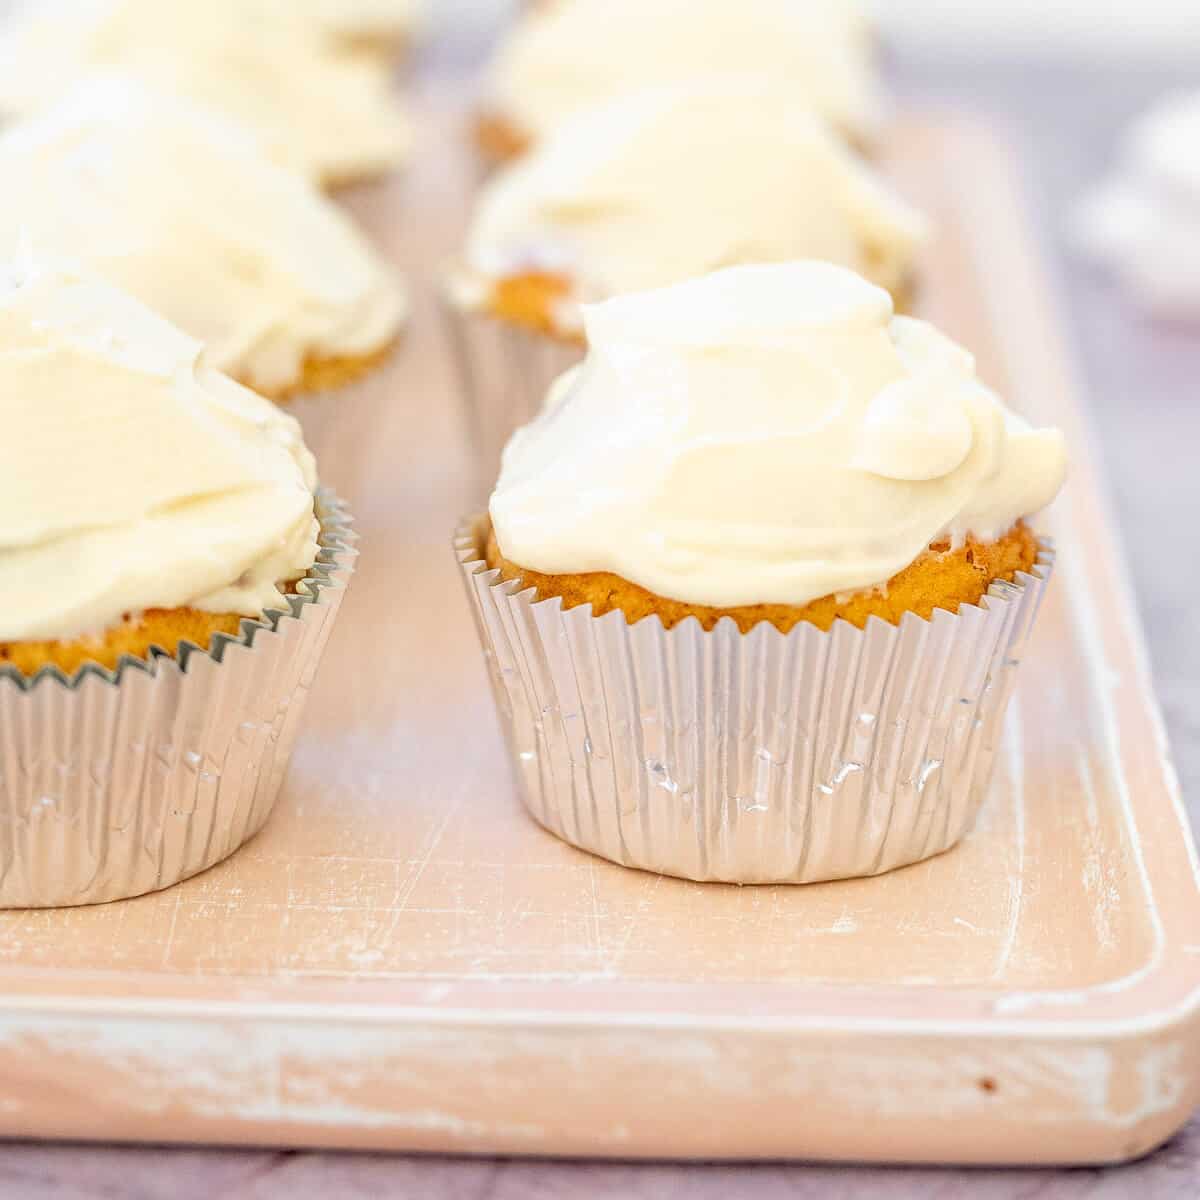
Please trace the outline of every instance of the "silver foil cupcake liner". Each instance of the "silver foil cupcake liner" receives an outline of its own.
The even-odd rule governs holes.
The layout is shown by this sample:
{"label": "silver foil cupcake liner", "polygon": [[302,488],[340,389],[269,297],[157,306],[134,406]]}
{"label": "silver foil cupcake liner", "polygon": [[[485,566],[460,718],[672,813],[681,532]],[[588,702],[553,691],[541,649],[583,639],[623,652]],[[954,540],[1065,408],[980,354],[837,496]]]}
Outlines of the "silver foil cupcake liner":
{"label": "silver foil cupcake liner", "polygon": [[322,478],[340,493],[357,492],[377,436],[379,401],[394,403],[398,351],[393,351],[389,357],[362,376],[333,389],[298,394],[283,405],[284,411],[300,423],[305,444],[319,463]]}
{"label": "silver foil cupcake liner", "polygon": [[458,529],[455,544],[522,798],[533,817],[550,832],[581,849],[630,867],[702,881],[800,883],[879,874],[949,850],[969,830],[986,794],[1014,678],[1054,560],[1045,542],[1035,571],[995,585],[979,605],[935,612],[930,620],[907,614],[898,626],[873,618],[863,631],[840,621],[827,633],[802,623],[785,635],[766,622],[743,634],[731,619],[707,632],[692,618],[669,630],[655,617],[630,625],[619,611],[596,617],[589,605],[564,610],[560,598],[544,600],[488,568],[480,552],[487,518],[475,518]]}
{"label": "silver foil cupcake liner", "polygon": [[378,428],[378,412],[394,401],[397,388],[397,377],[410,333],[406,322],[390,345],[384,347],[360,373],[344,382],[310,390],[301,390],[279,402],[281,409],[300,423],[306,445],[320,466],[322,479],[339,492],[353,491],[360,479]]}
{"label": "silver foil cupcake liner", "polygon": [[551,384],[569,369],[582,361],[586,352],[584,345],[567,342],[529,330],[467,307],[446,286],[441,295],[441,309],[456,373],[464,423],[473,453],[479,484],[489,490],[498,474],[502,452],[512,433],[539,414]]}
{"label": "silver foil cupcake liner", "polygon": [[231,854],[265,824],[285,774],[310,687],[352,571],[355,554],[349,515],[334,494],[322,488],[315,497],[321,532],[317,561],[289,598],[289,609],[243,621],[239,636],[217,635],[208,650],[185,644],[176,657],[159,652],[144,660],[126,656],[113,671],[90,665],[69,678],[53,667],[27,678],[10,667],[0,667],[0,907],[51,907],[105,902],[165,888],[211,866]]}

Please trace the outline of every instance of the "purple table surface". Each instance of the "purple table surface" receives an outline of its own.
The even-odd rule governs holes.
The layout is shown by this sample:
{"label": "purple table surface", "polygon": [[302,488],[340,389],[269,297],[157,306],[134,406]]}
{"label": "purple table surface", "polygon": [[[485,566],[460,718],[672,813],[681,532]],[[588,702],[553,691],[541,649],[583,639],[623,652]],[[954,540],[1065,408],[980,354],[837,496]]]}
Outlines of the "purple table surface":
{"label": "purple table surface", "polygon": [[[1195,823],[1200,814],[1200,631],[1193,605],[1200,588],[1200,557],[1195,552],[1195,516],[1200,513],[1200,473],[1193,458],[1200,443],[1200,413],[1194,382],[1200,375],[1200,323],[1167,327],[1146,322],[1122,293],[1070,257],[1064,245],[1071,204],[1110,161],[1117,129],[1163,90],[1190,82],[1179,72],[1149,66],[925,61],[910,57],[894,64],[897,90],[903,98],[952,102],[1006,124],[1026,155],[1030,193],[1058,281],[1084,384],[1089,387],[1177,764]],[[1190,1200],[1200,1194],[1200,1125],[1198,1118],[1168,1146],[1138,1164],[1108,1169],[978,1171],[788,1165],[621,1164],[459,1160],[400,1156],[9,1144],[0,1147],[0,1195],[9,1200],[97,1200],[129,1196],[141,1200],[271,1200],[314,1196],[419,1198],[423,1200],[577,1200],[605,1198],[800,1200],[810,1197],[981,1197],[1062,1200],[1136,1196],[1140,1200]]]}

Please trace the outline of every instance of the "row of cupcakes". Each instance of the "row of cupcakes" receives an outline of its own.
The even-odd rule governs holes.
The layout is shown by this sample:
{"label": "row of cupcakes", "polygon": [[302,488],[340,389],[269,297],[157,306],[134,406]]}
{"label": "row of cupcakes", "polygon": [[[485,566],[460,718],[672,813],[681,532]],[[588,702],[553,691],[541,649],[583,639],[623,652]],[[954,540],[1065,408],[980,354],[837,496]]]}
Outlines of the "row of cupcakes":
{"label": "row of cupcakes", "polygon": [[[343,5],[329,0],[23,0],[0,31],[0,118],[28,117],[54,103],[79,80],[96,71],[116,71],[210,109],[252,131],[266,155],[328,187],[357,182],[393,168],[408,154],[413,136],[409,119],[397,105],[391,84],[395,43],[411,31],[416,13],[410,0],[367,0]],[[355,48],[355,35],[371,35],[385,47],[372,53]]]}
{"label": "row of cupcakes", "polygon": [[[538,169],[556,134],[490,183],[479,210],[499,212],[452,286],[457,331],[502,330],[505,345],[569,351],[561,379],[471,371],[477,412],[537,415],[510,443],[487,516],[468,519],[455,539],[525,801],[539,821],[569,841],[619,862],[701,879],[798,882],[885,870],[944,850],[962,835],[982,797],[1009,688],[1051,561],[1025,520],[1055,493],[1064,473],[1061,436],[1031,429],[976,380],[970,356],[922,323],[894,316],[892,289],[903,298],[922,226],[780,81],[724,77],[672,81],[573,118],[592,136],[564,140],[544,194]],[[171,883],[225,856],[266,819],[348,564],[348,536],[338,502],[320,491],[292,418],[216,371],[196,340],[86,272],[25,262],[14,271],[0,308],[21,445],[40,448],[0,477],[0,563],[27,591],[0,622],[0,723],[5,740],[2,904],[111,899]],[[513,227],[533,254],[559,237],[569,269],[494,250]],[[65,441],[67,472],[52,473],[42,457],[85,402],[94,411]],[[688,111],[707,113],[728,140],[707,143],[709,173]],[[787,154],[773,175],[760,162],[783,128]],[[636,134],[661,120],[676,133],[638,147]],[[552,0],[537,11],[545,20],[590,0]],[[727,151],[745,141],[747,187]],[[540,317],[505,306],[524,289]],[[604,164],[626,154],[647,173]],[[537,299],[549,273],[559,292]]]}
{"label": "row of cupcakes", "polygon": [[0,242],[16,252],[0,280],[0,366],[7,447],[0,483],[0,906],[104,902],[170,885],[226,857],[262,825],[274,804],[317,665],[353,564],[352,536],[342,503],[322,486],[297,421],[272,402],[345,385],[385,357],[398,340],[408,304],[399,278],[325,190],[393,168],[407,153],[409,130],[390,93],[391,64],[412,10],[405,0],[344,5],[247,0],[165,4],[126,0],[62,0],[24,7],[0,33],[0,163],[7,184],[0,199]]}
{"label": "row of cupcakes", "polygon": [[733,268],[584,308],[587,358],[552,386],[537,417],[509,441],[487,512],[463,522],[455,542],[522,798],[539,823],[573,845],[625,865],[698,880],[797,883],[874,874],[925,859],[955,845],[968,831],[987,792],[1010,692],[1054,558],[1030,522],[1056,495],[1065,477],[1065,448],[1058,430],[1032,428],[978,380],[971,355],[923,321],[895,315],[890,294],[843,267],[812,261]]}
{"label": "row of cupcakes", "polygon": [[[408,137],[387,130],[404,126],[386,87],[387,61],[327,48],[315,29],[261,0],[262,20],[254,22],[238,3],[143,5],[136,0],[75,1],[18,20],[0,36],[0,61],[20,65],[20,70],[0,70],[0,111],[29,113],[0,128],[0,164],[6,183],[0,202],[0,243],[11,248],[21,236],[43,251],[79,260],[205,342],[210,362],[276,400],[337,386],[377,362],[397,341],[407,305],[399,277],[319,185],[333,176],[367,176],[400,163]],[[340,101],[379,88],[370,118]],[[292,95],[308,96],[315,112],[293,105]]]}
{"label": "row of cupcakes", "polygon": [[1030,521],[1057,494],[1066,473],[1062,434],[1032,428],[977,379],[971,354],[911,316],[927,223],[880,178],[869,158],[885,134],[870,31],[853,6],[783,0],[546,1],[529,7],[493,62],[476,140],[497,166],[484,185],[445,290],[453,342],[485,476],[499,474],[486,512],[463,522],[455,542],[517,779],[529,813],[559,838],[621,864],[699,880],[796,883],[878,873],[944,852],[967,832],[986,793],[1011,688],[1054,557]]}
{"label": "row of cupcakes", "polygon": [[900,308],[910,307],[917,280],[916,262],[929,233],[924,218],[892,190],[863,152],[881,138],[883,105],[874,74],[871,31],[855,5],[769,0],[638,3],[568,0],[532,8],[504,42],[489,70],[478,136],[485,156],[509,148],[482,190],[446,290],[476,439],[490,471],[513,427],[532,416],[531,399],[582,354],[581,304],[676,282],[726,266],[814,258],[850,267],[891,292]]}

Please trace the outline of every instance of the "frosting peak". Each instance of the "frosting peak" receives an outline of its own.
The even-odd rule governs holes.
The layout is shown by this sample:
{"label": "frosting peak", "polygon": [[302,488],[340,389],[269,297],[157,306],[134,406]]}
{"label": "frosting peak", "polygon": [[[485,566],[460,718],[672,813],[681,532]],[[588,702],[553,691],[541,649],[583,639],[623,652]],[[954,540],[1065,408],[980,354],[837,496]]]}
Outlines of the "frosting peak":
{"label": "frosting peak", "polygon": [[130,611],[180,607],[254,615],[284,603],[277,586],[306,572],[315,559],[317,527],[313,511],[314,465],[294,420],[260,397],[198,362],[201,345],[129,297],[70,268],[16,264],[0,274],[0,405],[6,431],[0,450],[0,641],[63,639],[104,632]]}
{"label": "frosting peak", "polygon": [[491,105],[502,117],[536,140],[553,131],[565,118],[591,105],[625,91],[655,83],[679,82],[723,71],[792,80],[802,88],[811,105],[836,128],[862,141],[871,141],[878,129],[881,105],[874,80],[871,31],[856,0],[656,0],[575,0],[531,8],[502,46],[491,70]]}
{"label": "frosting peak", "polygon": [[883,585],[940,539],[996,538],[1053,499],[1065,476],[1065,453],[1061,433],[1031,428],[976,379],[972,357],[924,322],[894,317],[889,295],[844,269],[825,263],[737,267],[661,290],[612,300],[586,311],[589,357],[559,388],[544,413],[510,441],[490,509],[504,556],[528,569],[553,574],[611,571],[672,600],[723,607],[763,603],[803,605],[823,596]]}
{"label": "frosting peak", "polygon": [[306,359],[366,356],[395,338],[405,309],[398,281],[342,211],[301,177],[262,158],[246,132],[179,98],[125,78],[111,75],[88,79],[50,110],[0,133],[0,246],[12,246],[19,233],[28,233],[38,246],[83,262],[207,343],[207,362],[262,390],[277,391],[297,382]]}
{"label": "frosting peak", "polygon": [[268,156],[325,183],[390,169],[406,155],[410,140],[408,124],[392,102],[388,65],[370,58],[335,53],[312,23],[282,18],[270,4],[249,5],[243,0],[26,0],[0,36],[0,114],[24,116],[53,102],[82,76],[97,70],[114,69],[210,108],[251,128]]}
{"label": "frosting peak", "polygon": [[486,278],[540,269],[568,274],[583,297],[601,299],[624,292],[661,286],[733,264],[819,258],[854,268],[886,288],[903,285],[925,234],[925,223],[829,132],[795,82],[734,75],[645,89],[620,96],[577,116],[518,162],[498,172],[481,195],[467,242],[467,268]]}

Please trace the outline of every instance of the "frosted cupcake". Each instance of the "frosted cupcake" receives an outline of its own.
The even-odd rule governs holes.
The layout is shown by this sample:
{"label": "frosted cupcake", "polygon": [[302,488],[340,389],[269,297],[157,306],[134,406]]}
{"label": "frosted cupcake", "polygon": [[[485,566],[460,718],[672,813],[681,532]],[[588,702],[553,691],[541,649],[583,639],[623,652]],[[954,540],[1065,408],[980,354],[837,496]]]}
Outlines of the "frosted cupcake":
{"label": "frosted cupcake", "polygon": [[252,130],[267,155],[324,185],[336,186],[377,176],[403,163],[412,140],[407,120],[394,102],[388,64],[365,57],[335,53],[321,33],[306,22],[277,18],[269,4],[248,5],[242,0],[169,3],[153,0],[43,0],[24,4],[0,37],[0,114],[9,118],[30,114],[54,102],[82,76],[110,67],[222,113]]}
{"label": "frosted cupcake", "polygon": [[83,262],[206,344],[206,361],[273,399],[343,385],[381,361],[397,342],[406,303],[397,277],[339,208],[299,175],[264,160],[242,130],[182,100],[125,79],[108,77],[84,83],[51,110],[0,133],[0,245],[13,245],[20,234],[30,235],[36,247]]}
{"label": "frosted cupcake", "polygon": [[578,116],[530,154],[495,175],[479,197],[450,289],[451,313],[458,317],[457,346],[470,360],[464,372],[468,401],[487,464],[493,467],[499,448],[515,426],[529,419],[551,380],[583,354],[582,303],[670,284],[733,264],[818,258],[850,267],[890,290],[903,307],[910,298],[926,222],[834,136],[808,105],[803,89],[791,83],[722,76],[627,94]]}
{"label": "frosted cupcake", "polygon": [[965,835],[983,798],[1012,680],[1051,562],[1026,520],[1053,499],[1064,478],[1064,446],[1058,431],[1031,429],[976,379],[971,356],[923,322],[894,316],[888,293],[831,264],[741,267],[588,309],[589,358],[509,445],[488,515],[465,524],[457,541],[523,797],[536,819],[565,840],[623,864],[692,878],[741,882],[800,882],[879,873],[944,852]]}
{"label": "frosted cupcake", "polygon": [[862,146],[873,144],[880,126],[881,105],[874,72],[872,32],[857,2],[830,3],[824,0],[658,0],[573,0],[569,3],[531,5],[502,44],[489,70],[486,99],[478,125],[478,143],[487,157],[497,161],[517,156],[552,133],[573,115],[618,94],[646,86],[687,81],[719,71],[787,80],[802,89],[811,107],[849,139]]}
{"label": "frosted cupcake", "polygon": [[0,745],[0,906],[40,906],[104,901],[165,887],[224,858],[262,825],[275,801],[307,693],[340,598],[348,563],[346,519],[332,494],[315,489],[315,468],[294,421],[257,395],[201,363],[201,345],[128,296],[71,268],[24,265],[7,268],[0,282],[0,410],[6,431],[0,460]]}

